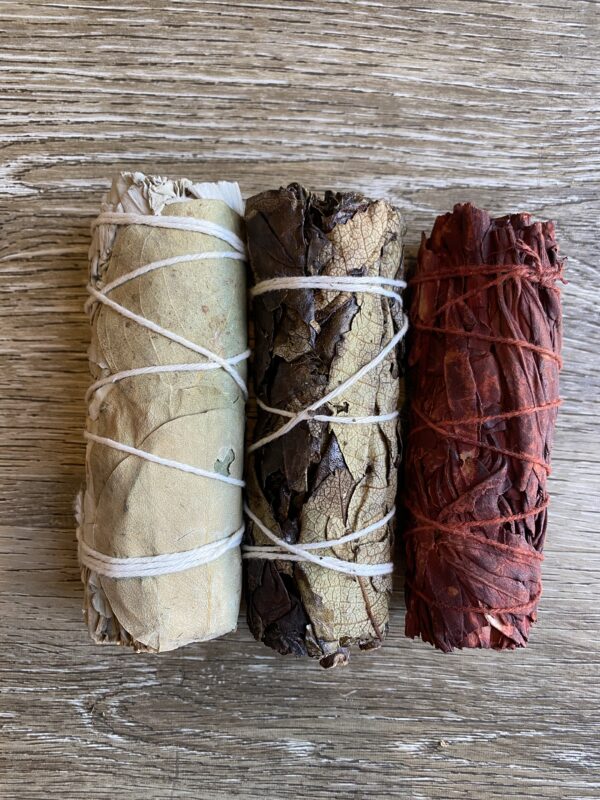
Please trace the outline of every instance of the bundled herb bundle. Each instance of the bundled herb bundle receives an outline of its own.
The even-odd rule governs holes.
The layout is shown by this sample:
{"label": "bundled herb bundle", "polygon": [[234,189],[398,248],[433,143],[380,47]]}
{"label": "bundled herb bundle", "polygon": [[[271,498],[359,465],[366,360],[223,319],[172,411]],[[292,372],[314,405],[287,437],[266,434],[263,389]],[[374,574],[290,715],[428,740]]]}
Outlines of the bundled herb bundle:
{"label": "bundled herb bundle", "polygon": [[237,184],[200,184],[149,177],[136,173],[116,177],[93,229],[88,309],[92,328],[89,358],[94,382],[88,392],[86,487],[78,508],[78,538],[88,626],[95,641],[128,644],[139,650],[161,651],[224,634],[236,627],[241,589],[242,486],[244,425],[246,337],[245,247],[242,238],[243,205]]}
{"label": "bundled herb bundle", "polygon": [[556,282],[563,272],[552,223],[531,223],[528,214],[517,214],[495,219],[467,203],[438,218],[428,239],[423,236],[414,280],[410,314],[412,328],[408,378],[412,400],[406,459],[406,504],[409,522],[405,535],[407,567],[407,636],[418,636],[445,651],[466,647],[510,649],[526,645],[541,593],[541,560],[547,521],[549,463],[559,399],[558,389],[561,342],[561,302]]}
{"label": "bundled herb bundle", "polygon": [[255,332],[255,384],[259,414],[248,460],[247,596],[248,618],[253,635],[281,653],[317,657],[325,668],[346,663],[352,643],[365,650],[378,646],[386,634],[393,565],[390,561],[399,448],[397,430],[400,384],[397,350],[406,328],[401,301],[402,224],[399,212],[384,201],[372,201],[358,194],[326,194],[321,199],[294,183],[287,188],[265,192],[248,200],[246,219],[249,257],[254,284],[252,291]]}

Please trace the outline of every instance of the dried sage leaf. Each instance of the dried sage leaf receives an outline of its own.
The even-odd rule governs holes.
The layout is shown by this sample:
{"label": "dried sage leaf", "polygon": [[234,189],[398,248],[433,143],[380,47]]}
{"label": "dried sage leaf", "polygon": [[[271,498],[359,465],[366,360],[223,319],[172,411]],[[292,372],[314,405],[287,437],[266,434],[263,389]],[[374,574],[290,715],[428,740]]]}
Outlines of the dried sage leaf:
{"label": "dried sage leaf", "polygon": [[[109,558],[127,559],[188,552],[221,539],[243,525],[241,487],[154,463],[94,441],[87,442],[86,486],[80,511],[80,547],[86,545]],[[136,375],[100,386],[90,398],[87,432],[206,471],[241,479],[243,468],[244,426],[244,397],[241,388],[223,368],[206,371],[181,370]],[[176,573],[137,577],[109,577],[83,565],[86,619],[92,638],[99,643],[112,642],[150,651],[168,651],[194,641],[212,639],[236,628],[241,590],[241,559],[239,545],[214,560]],[[116,286],[109,295],[115,302],[190,341],[202,345],[226,360],[246,350],[246,279],[244,261],[212,256],[206,259],[192,258],[156,269]],[[236,184],[199,184],[126,173],[117,177],[102,207],[102,212],[207,221],[241,237],[243,204]],[[91,285],[97,290],[145,265],[181,256],[231,250],[217,235],[134,223],[96,226],[91,249]],[[166,365],[190,365],[204,357],[96,301],[91,310],[90,369],[95,382],[127,370]],[[246,368],[243,360],[235,366],[243,378]]]}

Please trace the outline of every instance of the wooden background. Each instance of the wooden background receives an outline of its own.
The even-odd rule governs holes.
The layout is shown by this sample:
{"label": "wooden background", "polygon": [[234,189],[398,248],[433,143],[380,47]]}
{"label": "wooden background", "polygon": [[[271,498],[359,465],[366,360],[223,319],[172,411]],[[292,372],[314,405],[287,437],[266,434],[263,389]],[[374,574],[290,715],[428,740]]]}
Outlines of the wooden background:
{"label": "wooden background", "polygon": [[[421,3],[380,0],[264,0],[256,3],[195,0],[0,2],[0,670],[0,796],[8,800],[160,798],[349,798],[600,798],[599,650],[600,396],[597,239],[600,207],[600,7],[594,0],[449,0]],[[90,222],[112,174],[121,168],[208,180],[238,179],[245,194],[298,179],[313,188],[355,188],[396,201],[407,213],[409,255],[414,255],[421,230],[455,202],[469,199],[497,213],[520,209],[556,219],[570,281],[564,292],[566,335],[561,411],[553,463],[551,516],[540,621],[526,652],[467,652],[446,656],[404,638],[401,590],[394,599],[392,636],[383,651],[354,658],[348,669],[325,673],[314,663],[282,658],[252,640],[243,621],[235,636],[158,657],[93,647],[83,626],[71,504],[82,479],[87,323],[82,312]]]}

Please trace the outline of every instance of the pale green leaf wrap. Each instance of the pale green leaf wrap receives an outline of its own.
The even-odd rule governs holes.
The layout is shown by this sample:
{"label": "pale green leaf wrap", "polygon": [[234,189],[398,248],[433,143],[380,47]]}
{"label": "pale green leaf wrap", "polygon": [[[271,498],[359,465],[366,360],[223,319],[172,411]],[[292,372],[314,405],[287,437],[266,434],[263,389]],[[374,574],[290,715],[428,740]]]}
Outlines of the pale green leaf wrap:
{"label": "pale green leaf wrap", "polygon": [[[116,557],[143,556],[186,551],[223,538],[242,526],[242,488],[159,465],[90,441],[87,450],[86,484],[80,516],[80,538],[99,552]],[[244,397],[239,385],[222,369],[199,372],[178,372],[138,376],[101,387],[91,402],[87,424],[90,432],[193,466],[241,478],[243,469]],[[213,639],[236,628],[242,583],[239,546],[211,562],[178,573],[142,578],[107,578],[82,567],[85,590],[85,614],[94,641],[128,644],[140,650],[167,651],[192,642]],[[109,297],[135,312],[227,359],[247,348],[245,264],[239,260],[216,258],[181,263],[145,274],[114,289]],[[116,278],[150,262],[190,253],[231,250],[229,245],[207,234],[132,224],[96,228],[91,250],[91,283],[98,289]],[[217,186],[149,177],[138,174],[123,174],[115,180],[101,210],[183,217],[215,222],[242,237],[241,215],[220,199],[198,199],[196,195],[219,196]],[[94,380],[119,371],[145,366],[199,362],[204,357],[127,319],[97,302],[91,309],[90,369]],[[245,361],[235,367],[245,377]],[[210,187],[199,193],[197,186]]]}

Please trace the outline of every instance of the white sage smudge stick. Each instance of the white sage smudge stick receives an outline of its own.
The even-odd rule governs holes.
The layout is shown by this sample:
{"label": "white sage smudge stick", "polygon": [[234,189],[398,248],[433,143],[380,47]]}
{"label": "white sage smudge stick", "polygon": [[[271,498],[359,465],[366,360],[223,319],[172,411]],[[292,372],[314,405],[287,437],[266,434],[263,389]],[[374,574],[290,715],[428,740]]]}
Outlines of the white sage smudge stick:
{"label": "white sage smudge stick", "polygon": [[93,226],[88,309],[91,323],[90,368],[94,380],[88,391],[86,486],[77,503],[79,554],[85,591],[85,615],[93,640],[129,645],[138,650],[169,651],[191,642],[213,639],[236,628],[241,590],[242,485],[247,351],[245,252],[242,230],[243,203],[237,183],[208,184],[125,173],[117,177]]}

